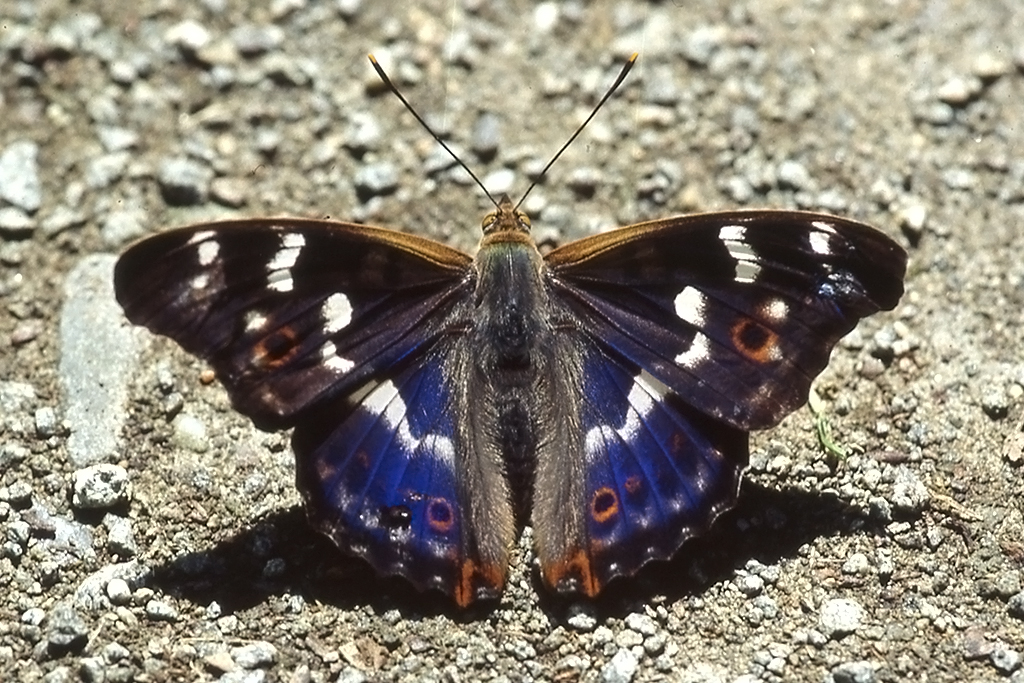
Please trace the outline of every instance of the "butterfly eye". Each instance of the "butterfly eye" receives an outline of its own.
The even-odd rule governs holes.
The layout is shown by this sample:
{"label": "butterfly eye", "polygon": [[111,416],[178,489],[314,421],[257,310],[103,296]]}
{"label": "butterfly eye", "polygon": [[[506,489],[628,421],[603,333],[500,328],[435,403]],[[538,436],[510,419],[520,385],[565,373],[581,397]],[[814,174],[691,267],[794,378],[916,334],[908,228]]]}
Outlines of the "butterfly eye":
{"label": "butterfly eye", "polygon": [[481,226],[484,232],[487,233],[490,226],[493,226],[496,221],[498,216],[497,212],[488,212],[484,217],[482,221]]}
{"label": "butterfly eye", "polygon": [[525,212],[517,210],[516,212],[516,216],[521,226],[527,231],[531,230],[532,225],[531,221],[529,217]]}

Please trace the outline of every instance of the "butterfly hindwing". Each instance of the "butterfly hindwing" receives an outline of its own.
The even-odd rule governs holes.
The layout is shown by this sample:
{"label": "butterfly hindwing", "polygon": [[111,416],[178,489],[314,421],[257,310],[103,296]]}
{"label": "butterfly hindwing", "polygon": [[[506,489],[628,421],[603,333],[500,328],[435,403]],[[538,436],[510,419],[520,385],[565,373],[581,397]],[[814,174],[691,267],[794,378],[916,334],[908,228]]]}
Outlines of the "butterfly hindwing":
{"label": "butterfly hindwing", "polygon": [[901,294],[907,254],[891,239],[867,226],[835,217],[799,212],[755,211],[689,216],[642,224],[580,240],[548,254],[549,284],[596,341],[640,366],[703,412],[744,430],[771,427],[806,400],[811,381],[825,366],[832,348],[865,315],[895,306]]}
{"label": "butterfly hindwing", "polygon": [[484,474],[490,480],[477,482],[469,472],[479,470],[478,454],[469,447],[461,419],[466,414],[464,387],[458,384],[451,359],[463,353],[459,339],[441,344],[425,355],[409,359],[398,371],[377,379],[348,397],[332,401],[305,417],[292,436],[297,465],[297,481],[311,523],[347,551],[368,560],[382,575],[402,574],[420,588],[437,588],[453,596],[461,606],[483,597],[496,597],[503,588],[514,531],[506,495],[480,496],[501,474],[497,467]]}
{"label": "butterfly hindwing", "polygon": [[[576,507],[582,514],[560,514],[556,521],[535,511],[534,526],[543,577],[554,589],[596,595],[613,577],[632,574],[649,560],[669,558],[687,538],[705,531],[719,514],[733,505],[747,458],[747,434],[701,413],[632,362],[613,356],[579,334],[567,344],[581,354],[579,396],[557,398],[578,405],[576,451],[560,459],[538,460],[538,486],[559,487],[558,492],[538,490],[535,495],[540,501],[555,499]],[[579,458],[581,465],[573,469],[570,458]],[[573,382],[567,378],[560,385],[572,386]]]}
{"label": "butterfly hindwing", "polygon": [[134,245],[118,260],[114,288],[129,320],[174,339],[187,350],[209,361],[228,391],[236,408],[259,423],[288,424],[293,416],[325,397],[349,392],[442,334],[447,312],[472,291],[470,257],[435,242],[387,230],[349,224],[295,219],[263,219],[207,224],[160,234]]}

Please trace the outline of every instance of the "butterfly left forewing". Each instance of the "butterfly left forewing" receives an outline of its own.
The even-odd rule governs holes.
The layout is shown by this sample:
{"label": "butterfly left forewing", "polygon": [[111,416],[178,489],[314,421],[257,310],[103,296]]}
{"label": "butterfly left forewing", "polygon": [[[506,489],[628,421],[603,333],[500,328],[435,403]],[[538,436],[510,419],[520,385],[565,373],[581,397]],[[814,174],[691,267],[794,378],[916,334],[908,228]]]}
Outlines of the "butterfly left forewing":
{"label": "butterfly left forewing", "polygon": [[428,346],[450,322],[446,314],[473,290],[469,256],[434,242],[387,230],[342,223],[284,218],[212,223],[161,233],[132,246],[119,260],[115,272],[115,292],[129,320],[175,340],[187,350],[210,362],[238,410],[262,424],[280,425],[321,399],[350,391],[420,347]]}
{"label": "butterfly left forewing", "polygon": [[894,307],[901,295],[907,255],[895,242],[871,227],[827,215],[798,212],[754,211],[689,216],[637,225],[574,242],[548,254],[548,281],[559,300],[569,307],[578,324],[600,345],[633,361],[703,412],[743,430],[770,427],[806,400],[811,381],[824,367],[834,345],[866,315]]}

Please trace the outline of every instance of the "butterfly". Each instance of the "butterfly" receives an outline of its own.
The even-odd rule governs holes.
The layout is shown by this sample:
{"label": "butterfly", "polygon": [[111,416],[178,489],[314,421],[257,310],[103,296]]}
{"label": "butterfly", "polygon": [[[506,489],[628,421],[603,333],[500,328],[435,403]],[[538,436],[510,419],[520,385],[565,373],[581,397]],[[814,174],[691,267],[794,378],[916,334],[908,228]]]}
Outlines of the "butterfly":
{"label": "butterfly", "polygon": [[632,575],[648,561],[667,558],[734,504],[748,458],[748,431],[769,428],[806,401],[812,380],[825,368],[833,346],[865,316],[894,308],[902,295],[907,253],[884,233],[861,223],[825,214],[776,210],[733,211],[666,218],[593,235],[542,254],[531,237],[530,219],[505,196],[482,221],[482,237],[475,257],[415,235],[352,223],[292,218],[261,218],[207,223],[156,234],[126,249],[115,267],[115,293],[129,320],[175,341],[210,364],[238,410],[264,429],[292,428],[297,483],[310,524],[384,575],[402,575],[419,589],[440,589],[461,606],[500,596],[508,577],[512,548],[524,525],[531,525],[542,581],[553,590],[595,596],[615,577]]}

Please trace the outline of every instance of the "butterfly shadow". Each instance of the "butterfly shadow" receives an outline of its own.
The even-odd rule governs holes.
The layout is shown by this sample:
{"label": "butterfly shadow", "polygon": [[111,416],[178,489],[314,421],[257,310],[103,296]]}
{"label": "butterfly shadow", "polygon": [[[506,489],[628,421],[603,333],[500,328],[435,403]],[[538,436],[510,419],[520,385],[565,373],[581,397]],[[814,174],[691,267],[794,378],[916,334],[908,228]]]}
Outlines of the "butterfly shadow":
{"label": "butterfly shadow", "polygon": [[343,609],[371,606],[377,614],[393,608],[425,616],[443,613],[457,619],[462,612],[444,595],[435,591],[419,592],[403,579],[378,576],[366,562],[343,554],[324,536],[310,527],[301,507],[270,512],[231,537],[214,543],[206,549],[184,554],[153,568],[148,585],[198,605],[218,604],[224,615],[258,606],[274,598],[301,596],[304,601],[330,604]]}
{"label": "butterfly shadow", "polygon": [[[204,550],[181,555],[153,569],[149,583],[155,588],[198,605],[219,604],[224,615],[258,606],[271,598],[298,595],[308,602],[331,604],[344,610],[368,605],[378,613],[397,608],[405,615],[428,616],[442,614],[461,622],[486,617],[499,603],[484,603],[463,611],[439,591],[420,592],[398,577],[379,577],[365,561],[343,555],[330,541],[309,526],[300,507],[268,513],[252,525]],[[865,510],[840,501],[834,494],[774,489],[746,482],[736,507],[721,516],[706,535],[687,541],[672,560],[648,564],[634,577],[613,581],[592,604],[599,617],[622,617],[653,596],[663,596],[670,602],[701,595],[711,585],[729,581],[752,560],[768,565],[796,556],[800,547],[819,538],[854,532],[883,533],[885,522],[868,517]],[[536,570],[532,580],[544,612],[564,616],[580,599],[556,595],[545,589]]]}
{"label": "butterfly shadow", "polygon": [[[886,522],[869,516],[865,509],[843,502],[833,493],[771,488],[745,481],[737,505],[718,518],[707,533],[687,541],[670,560],[647,564],[634,576],[612,581],[593,603],[598,620],[607,617],[623,617],[656,596],[661,596],[669,603],[702,595],[710,586],[730,581],[753,561],[765,565],[773,565],[783,560],[797,556],[801,547],[820,538],[855,533],[884,535]],[[538,577],[535,582],[547,613],[566,613],[578,600],[544,591]]]}

